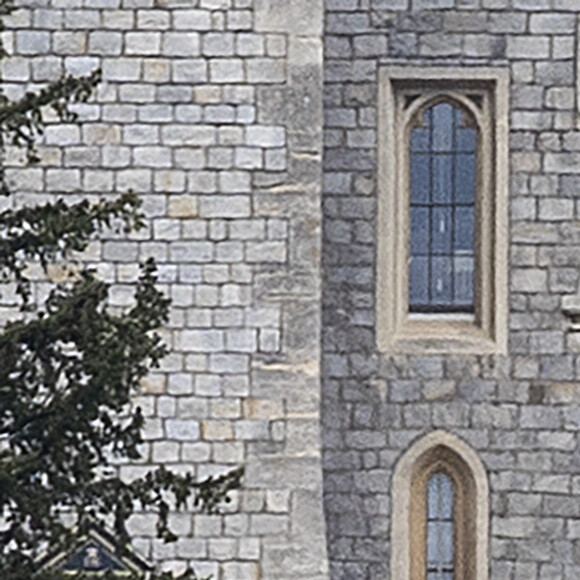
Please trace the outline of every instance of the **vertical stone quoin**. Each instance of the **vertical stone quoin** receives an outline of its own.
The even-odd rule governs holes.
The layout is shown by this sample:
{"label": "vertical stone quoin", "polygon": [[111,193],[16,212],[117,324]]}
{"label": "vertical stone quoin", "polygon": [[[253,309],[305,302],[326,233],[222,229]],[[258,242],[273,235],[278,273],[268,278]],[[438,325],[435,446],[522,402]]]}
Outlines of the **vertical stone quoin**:
{"label": "vertical stone quoin", "polygon": [[282,180],[266,176],[256,184],[255,205],[257,213],[281,215],[289,219],[290,240],[287,268],[283,271],[265,273],[256,280],[261,301],[281,304],[283,315],[283,359],[254,364],[255,387],[281,388],[280,395],[285,401],[285,419],[286,439],[284,448],[268,457],[253,456],[249,462],[248,483],[255,481],[265,489],[286,487],[290,496],[289,535],[265,539],[263,545],[263,578],[275,580],[307,579],[324,580],[328,578],[328,570],[322,496],[320,417],[321,236],[322,134],[322,102],[323,64],[322,41],[323,13],[322,0],[256,0],[256,32],[261,33],[282,33],[288,41],[287,84],[282,87],[265,86],[258,88],[258,115],[261,122],[284,124],[287,133],[288,169]]}

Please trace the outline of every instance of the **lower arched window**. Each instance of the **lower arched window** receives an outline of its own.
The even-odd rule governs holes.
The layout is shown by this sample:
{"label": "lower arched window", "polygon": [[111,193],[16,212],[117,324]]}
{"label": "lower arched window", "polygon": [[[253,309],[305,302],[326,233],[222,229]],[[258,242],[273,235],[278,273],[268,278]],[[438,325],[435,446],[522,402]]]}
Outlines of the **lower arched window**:
{"label": "lower arched window", "polygon": [[402,457],[397,465],[393,480],[393,517],[391,539],[391,578],[398,580],[488,580],[488,488],[485,470],[475,452],[457,437],[442,431],[438,431],[421,439]]}
{"label": "lower arched window", "polygon": [[454,538],[456,534],[454,517],[455,507],[455,485],[451,476],[442,469],[430,475],[427,482],[425,527],[426,539],[426,570],[427,580],[453,580],[456,571]]}

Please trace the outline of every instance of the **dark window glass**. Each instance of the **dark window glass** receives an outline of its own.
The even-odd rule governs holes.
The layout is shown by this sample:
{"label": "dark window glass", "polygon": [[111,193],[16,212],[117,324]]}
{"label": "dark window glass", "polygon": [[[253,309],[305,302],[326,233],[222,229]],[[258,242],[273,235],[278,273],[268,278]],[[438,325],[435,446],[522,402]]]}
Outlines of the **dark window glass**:
{"label": "dark window glass", "polygon": [[460,206],[455,208],[454,217],[454,249],[459,253],[462,251],[469,252],[471,251],[474,237],[474,208],[471,206]]}
{"label": "dark window glass", "polygon": [[465,305],[466,310],[472,308],[473,300],[473,283],[474,261],[473,257],[454,257],[454,300],[459,305]]}
{"label": "dark window glass", "polygon": [[450,204],[453,199],[453,169],[455,158],[454,154],[440,153],[431,156],[432,185],[431,198],[432,203],[437,204]]}
{"label": "dark window glass", "polygon": [[475,245],[476,145],[476,130],[466,123],[466,115],[458,108],[447,103],[440,103],[430,108],[423,114],[421,126],[411,129],[410,173],[411,193],[410,222],[409,306],[411,312],[474,312],[473,288],[474,284]]}
{"label": "dark window glass", "polygon": [[417,152],[423,152],[428,153],[430,150],[430,132],[428,128],[416,128],[413,132],[411,136],[411,145],[412,151]]}
{"label": "dark window glass", "polygon": [[455,199],[456,203],[466,203],[468,204],[474,200],[475,196],[475,153],[468,154],[460,153],[455,156],[455,173],[454,177],[455,191]]}
{"label": "dark window glass", "polygon": [[411,207],[411,229],[416,233],[411,239],[411,255],[421,254],[421,250],[429,243],[429,228],[425,228],[424,226],[429,220],[429,210],[427,207],[419,206]]}
{"label": "dark window glass", "polygon": [[454,135],[455,129],[454,125],[455,117],[455,108],[448,104],[444,103],[433,107],[431,128],[432,138],[432,145],[431,150],[439,152],[450,152],[454,151]]}
{"label": "dark window glass", "polygon": [[429,204],[431,186],[430,155],[417,153],[412,155],[411,162],[411,170],[413,177],[412,181],[411,196],[412,203],[419,204]]}
{"label": "dark window glass", "polygon": [[453,212],[450,206],[446,205],[441,207],[436,206],[432,208],[431,213],[432,221],[431,225],[432,239],[432,253],[438,255],[444,255],[448,256],[451,252],[453,227],[452,221],[453,217]]}
{"label": "dark window glass", "polygon": [[453,520],[454,496],[453,482],[445,473],[439,472],[429,478],[427,493],[427,580],[454,580],[454,524]]}
{"label": "dark window glass", "polygon": [[423,303],[429,300],[429,258],[420,256],[415,257],[411,257],[409,268],[410,292],[410,301],[421,303]]}
{"label": "dark window glass", "polygon": [[431,269],[431,301],[433,305],[440,305],[444,308],[452,299],[453,290],[452,283],[452,276],[453,262],[451,257],[434,257],[430,259]]}
{"label": "dark window glass", "polygon": [[472,128],[466,128],[458,127],[456,133],[456,147],[458,151],[469,153],[474,153],[476,148],[476,144],[475,133]]}

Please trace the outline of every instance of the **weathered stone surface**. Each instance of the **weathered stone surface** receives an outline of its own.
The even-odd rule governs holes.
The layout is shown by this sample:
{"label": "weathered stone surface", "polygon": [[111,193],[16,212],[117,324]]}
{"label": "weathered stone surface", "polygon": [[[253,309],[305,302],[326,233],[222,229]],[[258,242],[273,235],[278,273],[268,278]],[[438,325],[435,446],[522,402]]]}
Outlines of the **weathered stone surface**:
{"label": "weathered stone surface", "polygon": [[[457,434],[478,451],[490,475],[492,532],[490,565],[493,576],[534,575],[557,542],[561,549],[572,549],[559,513],[574,494],[568,474],[579,464],[573,434],[580,422],[575,382],[579,375],[580,332],[568,332],[571,322],[562,314],[562,305],[577,300],[580,239],[577,225],[580,189],[574,75],[576,20],[580,7],[570,1],[532,0],[411,0],[407,3],[371,0],[369,7],[338,0],[327,0],[326,76],[323,259],[326,266],[323,293],[323,439],[325,447],[325,494],[332,578],[389,579],[388,571],[377,566],[377,555],[356,548],[356,539],[389,541],[390,517],[373,511],[355,482],[373,481],[378,455],[385,470],[392,470],[401,452],[416,438],[438,426]],[[510,350],[507,357],[458,356],[394,357],[376,352],[374,339],[364,345],[365,357],[379,356],[381,362],[371,371],[351,362],[362,346],[353,337],[376,332],[376,318],[359,315],[360,305],[372,312],[376,307],[377,234],[374,202],[380,185],[375,163],[376,123],[368,121],[368,110],[379,110],[377,81],[355,71],[363,45],[368,50],[365,65],[370,72],[373,63],[456,66],[472,64],[496,66],[499,58],[510,70],[510,171]],[[387,37],[386,54],[373,54],[367,40],[369,33]],[[363,221],[368,237],[356,238]],[[364,191],[354,187],[364,179],[369,184]],[[365,523],[376,520],[376,535]],[[546,502],[557,494],[567,501]],[[548,572],[560,576],[564,571],[556,567]],[[351,507],[344,516],[346,493]],[[369,275],[363,275],[363,265],[369,264]],[[516,541],[529,546],[521,552]]]}
{"label": "weathered stone surface", "polygon": [[[9,43],[14,56],[4,62],[4,77],[16,87],[57,77],[65,70],[78,74],[101,64],[107,84],[100,88],[95,102],[78,108],[85,126],[49,126],[41,156],[48,169],[23,169],[19,160],[8,171],[9,180],[24,193],[20,203],[33,203],[32,193],[75,193],[85,190],[100,194],[132,188],[142,196],[146,228],[130,240],[106,239],[86,254],[111,284],[111,303],[116,307],[129,306],[138,261],[154,256],[159,264],[160,278],[173,302],[168,327],[162,331],[173,351],[142,387],[149,418],[146,430],[148,460],[153,463],[196,464],[200,478],[247,461],[249,480],[236,522],[222,526],[220,518],[196,518],[193,528],[177,530],[203,538],[199,544],[181,542],[169,548],[154,544],[141,526],[134,527],[135,541],[168,569],[181,570],[187,561],[195,560],[197,572],[229,580],[244,578],[282,579],[264,563],[275,561],[278,546],[265,542],[270,534],[285,548],[285,576],[322,580],[328,578],[322,496],[320,415],[320,192],[322,181],[322,1],[206,0],[190,3],[162,1],[153,11],[153,2],[101,0],[88,6],[64,6],[60,0],[48,0],[37,6],[32,2],[9,17]],[[376,44],[368,40],[357,45],[365,58]],[[289,477],[272,484],[283,466]],[[387,46],[384,38],[377,41],[378,48]],[[124,473],[141,467],[125,466]]]}
{"label": "weathered stone surface", "polygon": [[[8,154],[8,177],[18,190],[15,205],[37,203],[49,193],[98,195],[133,187],[143,199],[147,228],[130,240],[108,239],[92,245],[86,257],[112,285],[112,305],[130,305],[136,262],[154,255],[173,307],[165,335],[173,350],[144,386],[149,461],[180,465],[198,462],[201,475],[246,462],[249,471],[238,514],[195,520],[191,532],[201,537],[164,549],[135,526],[136,544],[175,570],[194,559],[200,572],[227,579],[324,580],[389,578],[390,476],[399,455],[419,436],[437,427],[454,432],[478,451],[490,476],[492,534],[490,564],[493,577],[577,577],[574,520],[580,486],[576,430],[580,427],[580,338],[568,316],[578,293],[580,257],[580,141],[576,117],[575,56],[577,0],[200,0],[194,3],[135,1],[106,0],[64,7],[62,0],[24,1],[10,20],[5,42],[12,56],[2,64],[8,92],[61,75],[63,70],[84,71],[101,64],[107,84],[99,89],[96,101],[80,108],[85,126],[48,126],[39,167],[26,168]],[[500,66],[510,69],[510,350],[507,356],[389,356],[376,351],[377,158],[378,70],[384,63]],[[0,320],[8,320],[14,304],[7,292],[0,301]],[[137,473],[141,466],[123,466],[122,473]]]}
{"label": "weathered stone surface", "polygon": [[256,31],[261,32],[284,32],[292,34],[299,34],[305,36],[320,36],[322,32],[322,22],[323,0],[297,0],[289,3],[284,0],[255,0]]}

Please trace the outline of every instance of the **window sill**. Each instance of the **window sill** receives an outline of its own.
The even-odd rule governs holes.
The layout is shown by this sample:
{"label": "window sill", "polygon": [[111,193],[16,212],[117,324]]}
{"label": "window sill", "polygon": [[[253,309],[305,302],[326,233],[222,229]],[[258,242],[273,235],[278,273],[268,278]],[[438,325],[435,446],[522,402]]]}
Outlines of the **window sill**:
{"label": "window sill", "polygon": [[495,354],[505,354],[499,344],[495,341],[485,332],[471,321],[467,320],[416,320],[408,319],[402,326],[399,331],[394,333],[388,343],[382,346],[381,350],[389,354],[476,354],[480,355]]}

